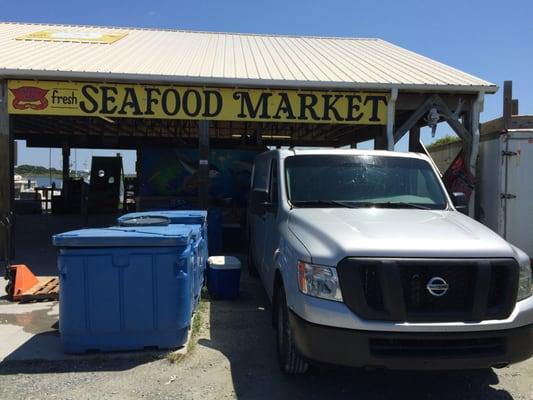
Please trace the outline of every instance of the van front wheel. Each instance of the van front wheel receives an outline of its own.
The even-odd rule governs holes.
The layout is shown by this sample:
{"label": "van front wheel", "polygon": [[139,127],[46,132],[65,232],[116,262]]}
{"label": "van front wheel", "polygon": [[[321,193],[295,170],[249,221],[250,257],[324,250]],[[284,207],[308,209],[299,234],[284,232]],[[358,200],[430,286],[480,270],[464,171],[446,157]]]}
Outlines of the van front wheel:
{"label": "van front wheel", "polygon": [[288,309],[286,301],[286,297],[282,286],[277,291],[276,296],[277,342],[278,357],[281,369],[287,374],[295,375],[307,372],[309,365],[297,350],[293,341],[293,337],[288,319]]}

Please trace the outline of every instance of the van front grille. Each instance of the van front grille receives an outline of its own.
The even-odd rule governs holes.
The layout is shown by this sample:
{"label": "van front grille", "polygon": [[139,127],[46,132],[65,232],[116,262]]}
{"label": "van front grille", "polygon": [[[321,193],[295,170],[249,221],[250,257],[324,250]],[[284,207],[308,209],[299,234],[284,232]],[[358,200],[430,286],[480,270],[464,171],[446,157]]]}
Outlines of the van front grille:
{"label": "van front grille", "polygon": [[[514,259],[387,259],[365,258],[346,258],[336,266],[344,299],[349,308],[362,318],[376,320],[423,322],[477,321],[485,319],[506,319],[514,309],[518,279],[518,265]],[[436,282],[446,282],[447,288],[444,294],[437,291],[430,292],[428,285],[433,278],[438,278]]]}

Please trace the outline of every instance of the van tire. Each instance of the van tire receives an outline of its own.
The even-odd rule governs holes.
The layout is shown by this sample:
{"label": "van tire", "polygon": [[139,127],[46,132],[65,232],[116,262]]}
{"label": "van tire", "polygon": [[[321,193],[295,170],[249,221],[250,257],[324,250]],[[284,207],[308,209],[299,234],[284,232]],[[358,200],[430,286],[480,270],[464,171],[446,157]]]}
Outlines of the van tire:
{"label": "van tire", "polygon": [[309,364],[307,362],[301,355],[294,344],[293,337],[288,318],[288,310],[285,293],[283,288],[281,285],[276,292],[275,313],[277,321],[276,325],[277,331],[277,350],[280,367],[285,374],[292,375],[305,374],[309,368]]}

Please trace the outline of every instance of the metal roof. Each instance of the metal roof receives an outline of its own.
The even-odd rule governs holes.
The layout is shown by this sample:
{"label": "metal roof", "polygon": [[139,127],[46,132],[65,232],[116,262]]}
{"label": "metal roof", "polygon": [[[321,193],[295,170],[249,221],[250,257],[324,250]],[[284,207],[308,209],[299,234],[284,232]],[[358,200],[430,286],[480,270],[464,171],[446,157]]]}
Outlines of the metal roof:
{"label": "metal roof", "polygon": [[[495,92],[498,88],[493,84],[436,61],[404,49],[380,39],[341,38],[200,32],[189,31],[34,24],[25,23],[0,23],[0,76],[10,78],[114,80],[144,82],[168,82],[186,84],[309,88],[387,90],[396,87],[401,90],[424,91]],[[48,29],[64,32],[89,33],[127,33],[126,36],[111,44],[26,40],[17,40],[20,36]]]}

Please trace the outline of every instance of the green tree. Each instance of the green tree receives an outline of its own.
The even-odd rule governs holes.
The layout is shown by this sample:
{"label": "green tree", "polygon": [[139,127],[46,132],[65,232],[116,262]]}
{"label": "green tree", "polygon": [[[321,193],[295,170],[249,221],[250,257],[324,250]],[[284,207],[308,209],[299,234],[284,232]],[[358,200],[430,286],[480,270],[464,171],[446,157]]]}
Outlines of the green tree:
{"label": "green tree", "polygon": [[462,140],[458,137],[453,135],[447,135],[443,137],[438,139],[427,146],[425,147],[429,150],[441,145],[443,145],[458,142]]}

